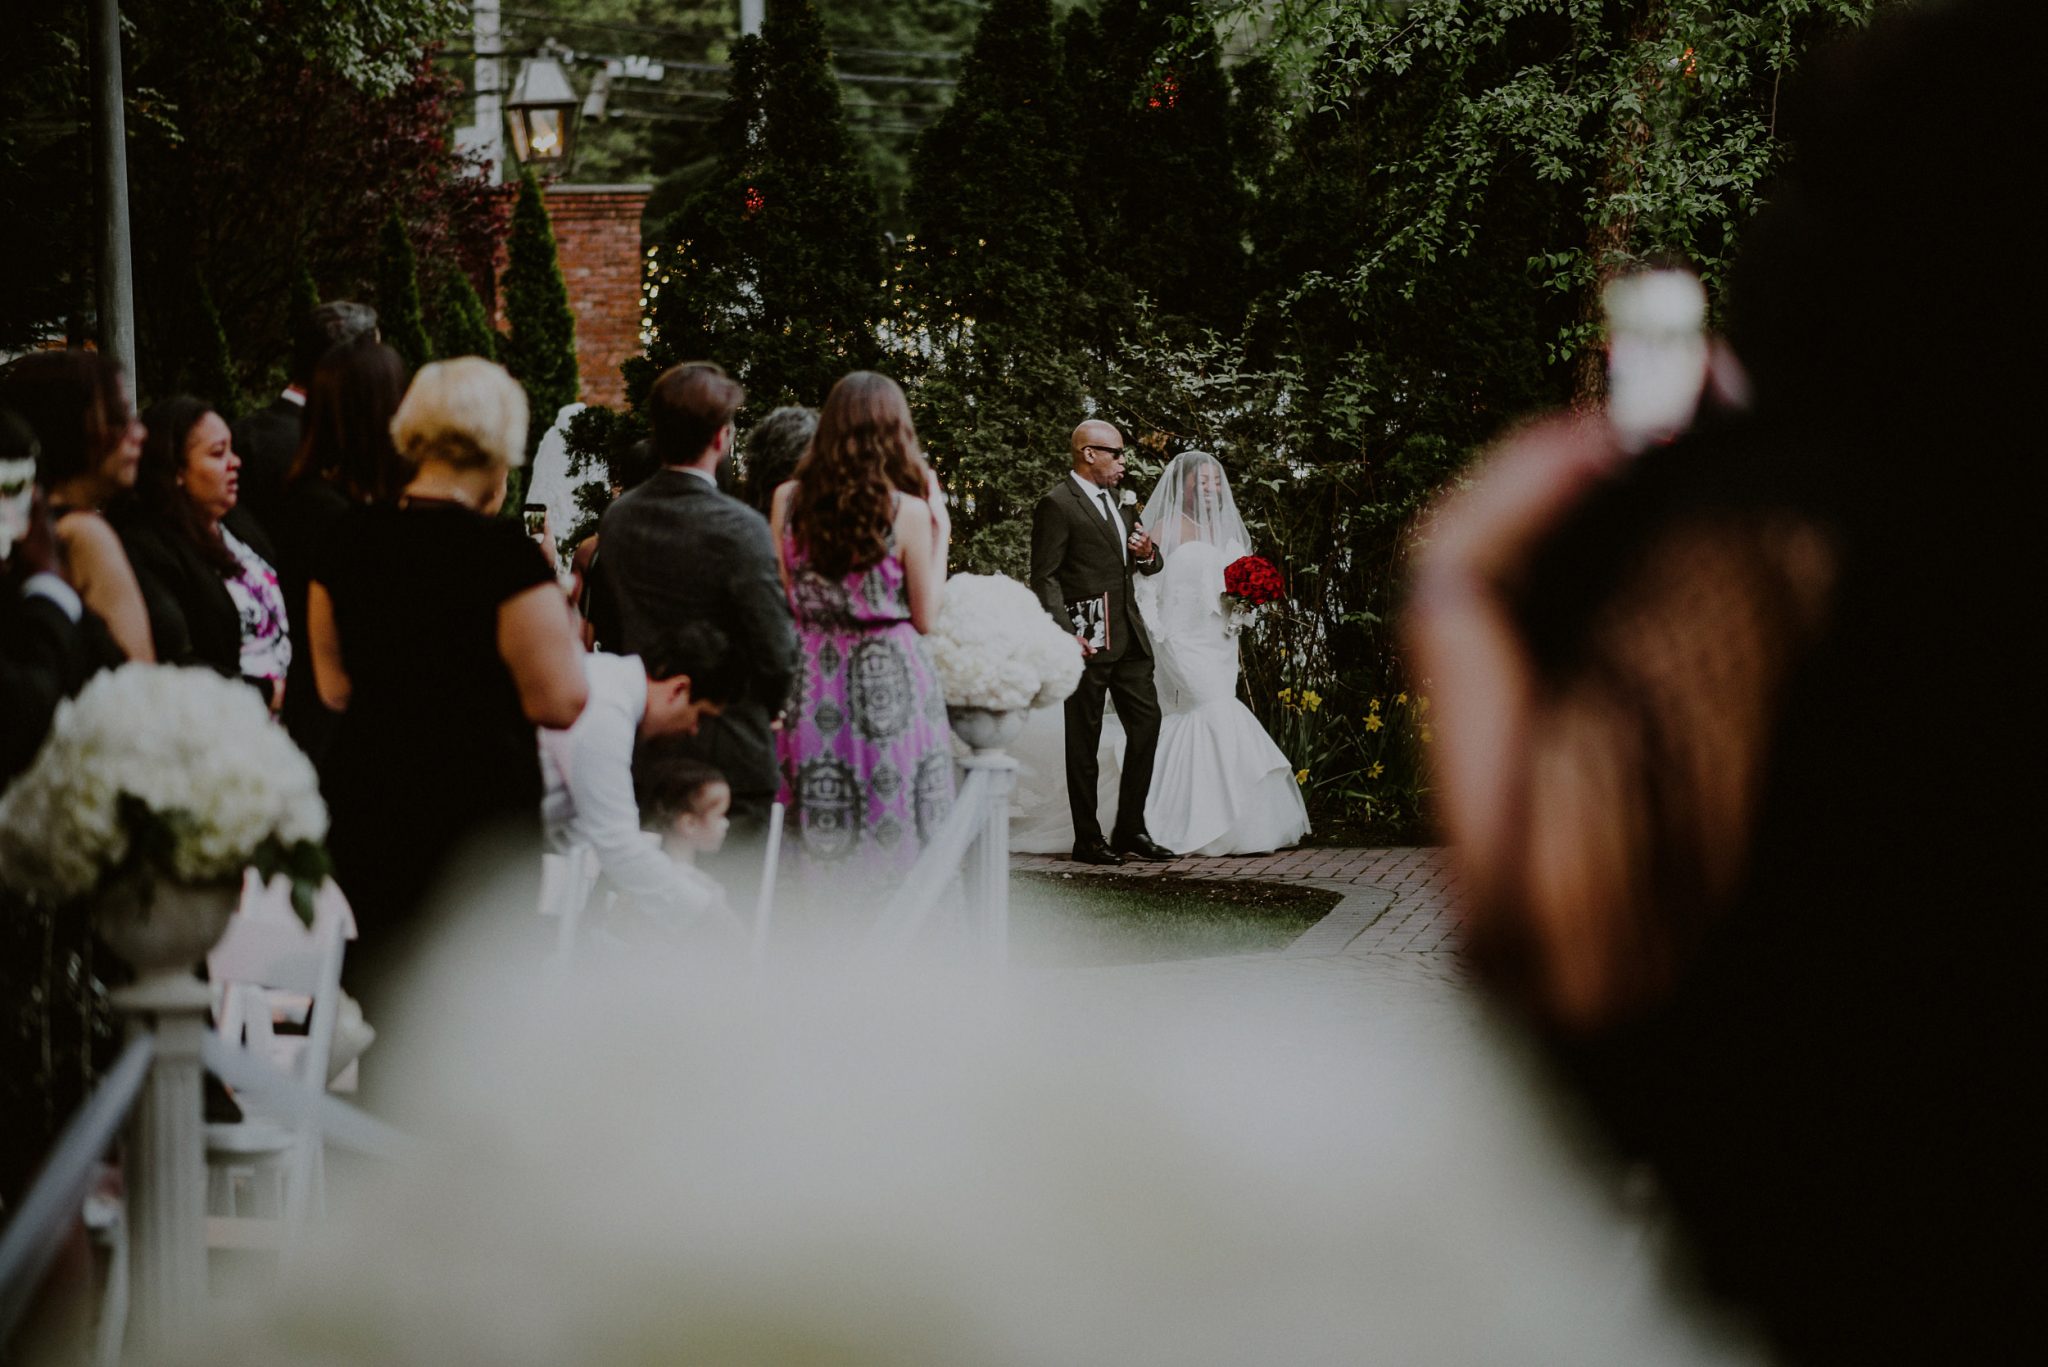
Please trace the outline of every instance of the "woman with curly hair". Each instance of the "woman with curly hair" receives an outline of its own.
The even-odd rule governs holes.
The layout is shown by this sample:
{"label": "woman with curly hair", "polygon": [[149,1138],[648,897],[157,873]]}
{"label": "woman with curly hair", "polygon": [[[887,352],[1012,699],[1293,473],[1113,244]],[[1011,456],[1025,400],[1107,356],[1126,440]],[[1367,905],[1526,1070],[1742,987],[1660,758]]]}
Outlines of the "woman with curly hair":
{"label": "woman with curly hair", "polygon": [[895,882],[909,871],[950,810],[955,792],[945,701],[923,636],[937,620],[951,528],[936,477],[923,459],[904,395],[895,382],[879,374],[855,371],[834,384],[794,478],[777,489],[770,517],[803,653],[803,668],[778,741],[796,870],[845,887],[847,876],[870,885]]}

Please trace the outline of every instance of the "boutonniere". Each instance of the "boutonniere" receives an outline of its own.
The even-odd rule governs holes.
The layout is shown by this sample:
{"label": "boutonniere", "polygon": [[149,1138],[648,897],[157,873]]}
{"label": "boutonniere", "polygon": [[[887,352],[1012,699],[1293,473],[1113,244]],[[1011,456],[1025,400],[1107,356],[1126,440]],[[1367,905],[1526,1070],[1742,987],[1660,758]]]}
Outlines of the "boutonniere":
{"label": "boutonniere", "polygon": [[1129,489],[1121,491],[1120,506],[1127,508],[1135,507],[1138,501],[1135,492]]}

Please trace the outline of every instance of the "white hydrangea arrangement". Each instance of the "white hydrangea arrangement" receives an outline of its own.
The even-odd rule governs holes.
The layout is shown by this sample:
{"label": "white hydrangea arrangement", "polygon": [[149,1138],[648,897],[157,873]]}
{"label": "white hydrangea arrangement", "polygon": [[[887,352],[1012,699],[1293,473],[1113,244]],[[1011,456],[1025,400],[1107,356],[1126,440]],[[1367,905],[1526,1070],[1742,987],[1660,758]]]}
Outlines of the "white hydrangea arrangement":
{"label": "white hydrangea arrangement", "polygon": [[1025,585],[1005,576],[964,574],[948,578],[939,619],[928,641],[948,706],[1003,712],[1063,702],[1079,684],[1084,666],[1077,641],[1051,619],[1041,602]]}
{"label": "white hydrangea arrangement", "polygon": [[0,881],[25,894],[63,903],[85,897],[119,878],[147,878],[197,884],[237,881],[252,864],[266,878],[282,871],[293,880],[293,904],[310,925],[312,897],[329,870],[323,840],[329,823],[312,766],[250,687],[205,669],[132,664],[98,675],[57,710],[50,736],[30,768],[0,798]]}

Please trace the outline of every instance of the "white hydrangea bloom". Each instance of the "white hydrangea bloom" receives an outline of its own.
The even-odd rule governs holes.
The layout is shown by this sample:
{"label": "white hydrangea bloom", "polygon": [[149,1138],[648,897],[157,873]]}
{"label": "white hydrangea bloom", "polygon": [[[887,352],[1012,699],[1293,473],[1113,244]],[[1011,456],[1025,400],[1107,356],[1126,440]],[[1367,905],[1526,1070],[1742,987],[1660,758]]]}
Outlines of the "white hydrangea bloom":
{"label": "white hydrangea bloom", "polygon": [[203,669],[131,664],[96,676],[76,698],[59,705],[50,736],[29,770],[0,799],[0,881],[22,890],[67,900],[89,893],[128,854],[128,835],[119,818],[119,798],[127,793],[158,813],[182,818],[169,872],[181,880],[202,881],[237,877],[260,845],[273,836],[286,845],[324,838],[328,819],[312,766],[248,686]]}
{"label": "white hydrangea bloom", "polygon": [[1078,686],[1084,666],[1076,641],[1052,620],[1034,594],[1024,585],[1006,576],[962,574],[948,579],[938,624],[928,640],[948,706],[1006,711],[1062,702]]}

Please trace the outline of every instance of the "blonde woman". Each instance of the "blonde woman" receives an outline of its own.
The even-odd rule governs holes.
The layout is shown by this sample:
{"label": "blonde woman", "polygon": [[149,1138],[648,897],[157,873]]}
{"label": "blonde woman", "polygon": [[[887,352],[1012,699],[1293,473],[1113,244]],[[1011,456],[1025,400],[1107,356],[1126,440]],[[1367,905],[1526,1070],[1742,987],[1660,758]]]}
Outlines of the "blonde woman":
{"label": "blonde woman", "polygon": [[331,854],[361,926],[362,945],[351,953],[351,976],[376,975],[404,950],[405,933],[449,858],[482,835],[538,841],[541,786],[535,727],[565,728],[577,719],[586,695],[579,642],[568,604],[541,552],[516,522],[496,517],[511,468],[524,459],[528,408],[521,387],[496,364],[471,356],[423,366],[391,421],[392,439],[410,477],[394,501],[350,508],[314,554],[308,596],[308,635],[317,690],[326,706],[342,714],[322,775],[332,814]]}

